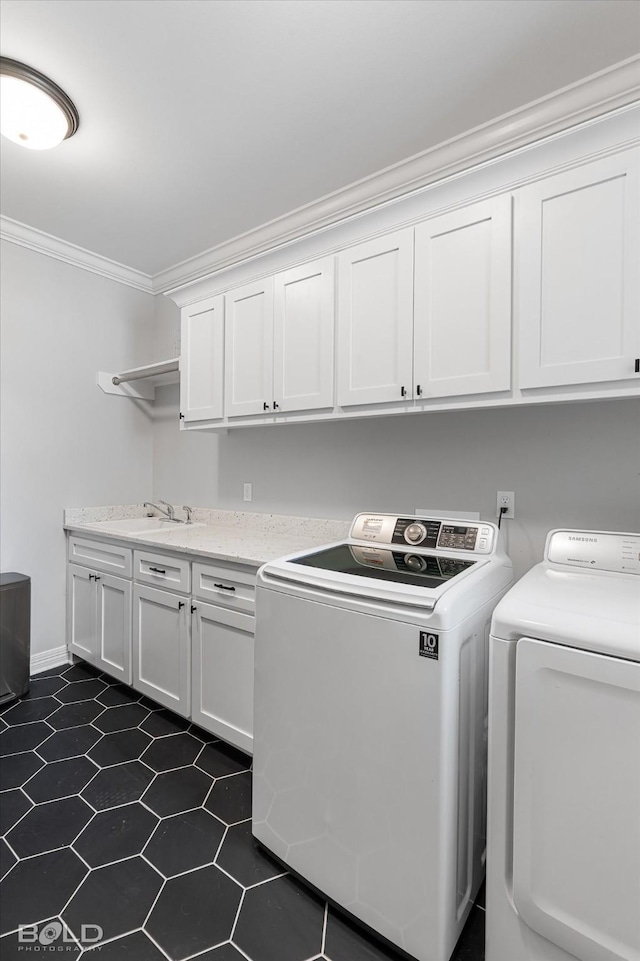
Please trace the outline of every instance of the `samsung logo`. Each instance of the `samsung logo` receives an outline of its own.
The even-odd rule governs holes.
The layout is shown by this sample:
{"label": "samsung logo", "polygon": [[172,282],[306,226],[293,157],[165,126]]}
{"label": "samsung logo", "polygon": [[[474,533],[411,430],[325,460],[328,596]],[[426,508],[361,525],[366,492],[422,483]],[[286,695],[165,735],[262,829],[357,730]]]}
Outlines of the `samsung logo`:
{"label": "samsung logo", "polygon": [[569,535],[569,540],[574,541],[592,543],[598,543],[598,538],[592,537],[580,537]]}

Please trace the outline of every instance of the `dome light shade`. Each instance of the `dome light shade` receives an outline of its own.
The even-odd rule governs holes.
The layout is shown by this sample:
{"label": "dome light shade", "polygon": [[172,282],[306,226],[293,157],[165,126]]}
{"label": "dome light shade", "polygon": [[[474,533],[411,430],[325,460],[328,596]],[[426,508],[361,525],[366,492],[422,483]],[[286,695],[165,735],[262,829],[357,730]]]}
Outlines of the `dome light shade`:
{"label": "dome light shade", "polygon": [[29,149],[42,150],[52,148],[74,134],[79,125],[79,116],[76,108],[64,91],[45,76],[27,65],[8,58],[0,57],[0,132],[10,140]]}

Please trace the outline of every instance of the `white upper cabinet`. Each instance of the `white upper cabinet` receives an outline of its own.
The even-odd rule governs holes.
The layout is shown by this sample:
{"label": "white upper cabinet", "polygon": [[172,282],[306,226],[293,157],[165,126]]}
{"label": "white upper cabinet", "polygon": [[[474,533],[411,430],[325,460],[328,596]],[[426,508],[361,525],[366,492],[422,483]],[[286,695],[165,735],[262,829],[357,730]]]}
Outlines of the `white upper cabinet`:
{"label": "white upper cabinet", "polygon": [[274,347],[273,360],[275,409],[285,412],[332,407],[334,400],[334,264],[333,257],[300,266],[276,275],[274,283]]}
{"label": "white upper cabinet", "polygon": [[225,296],[225,413],[227,417],[235,417],[259,414],[272,409],[273,391],[273,277],[235,289]]}
{"label": "white upper cabinet", "polygon": [[180,408],[182,419],[187,423],[192,421],[218,419],[223,416],[224,324],[224,297],[218,296],[181,309]]}
{"label": "white upper cabinet", "polygon": [[638,237],[640,152],[635,148],[563,173],[522,189],[517,197],[515,244],[517,259],[516,287],[517,318],[520,330],[519,385],[528,388],[622,380],[636,377],[635,360],[639,357],[640,307],[638,284],[640,249]]}
{"label": "white upper cabinet", "polygon": [[508,390],[511,384],[511,195],[505,195],[472,205],[421,224],[415,229],[414,373],[415,396],[426,398]]}
{"label": "white upper cabinet", "polygon": [[340,252],[338,260],[338,404],[342,406],[389,402],[401,403],[403,398],[412,398],[413,278],[413,228],[408,228]]}

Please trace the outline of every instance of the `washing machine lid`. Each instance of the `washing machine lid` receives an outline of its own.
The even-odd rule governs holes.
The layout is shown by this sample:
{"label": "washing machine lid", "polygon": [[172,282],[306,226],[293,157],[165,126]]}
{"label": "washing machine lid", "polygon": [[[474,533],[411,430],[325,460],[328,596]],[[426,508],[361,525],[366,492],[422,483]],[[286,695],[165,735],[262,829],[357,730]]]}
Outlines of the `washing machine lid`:
{"label": "washing machine lid", "polygon": [[502,639],[515,641],[520,637],[526,636],[640,662],[640,535],[609,532],[552,531],[547,539],[544,562],[531,569],[507,594],[494,610],[491,633]]}

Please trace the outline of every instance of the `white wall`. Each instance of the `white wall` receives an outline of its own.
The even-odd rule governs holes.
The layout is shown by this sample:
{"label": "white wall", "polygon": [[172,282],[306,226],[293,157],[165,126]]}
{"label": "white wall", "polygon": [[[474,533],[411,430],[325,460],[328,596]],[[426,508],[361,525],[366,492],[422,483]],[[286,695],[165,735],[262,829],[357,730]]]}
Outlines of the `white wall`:
{"label": "white wall", "polygon": [[[221,436],[205,432],[178,432],[178,389],[170,386],[157,393],[154,432],[154,495],[175,502],[230,509],[349,519],[359,510],[413,512],[416,507],[480,511],[484,518],[494,518],[497,489],[516,491],[516,519],[508,523],[509,548],[518,577],[541,558],[547,531],[558,526],[640,531],[640,445],[639,440],[640,402],[636,399],[482,411],[448,412],[331,423],[239,429]],[[242,502],[242,483],[253,483],[254,500],[250,506]]]}
{"label": "white wall", "polygon": [[154,297],[10,243],[2,243],[1,374],[1,570],[16,571],[32,576],[32,653],[39,654],[65,644],[65,540],[62,528],[63,507],[140,502],[150,497],[152,486],[152,433],[149,413],[139,403],[102,393],[94,383],[97,370],[112,371],[147,362],[153,322]]}

